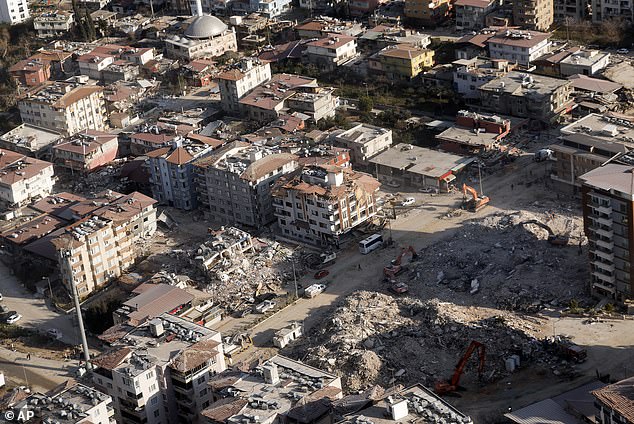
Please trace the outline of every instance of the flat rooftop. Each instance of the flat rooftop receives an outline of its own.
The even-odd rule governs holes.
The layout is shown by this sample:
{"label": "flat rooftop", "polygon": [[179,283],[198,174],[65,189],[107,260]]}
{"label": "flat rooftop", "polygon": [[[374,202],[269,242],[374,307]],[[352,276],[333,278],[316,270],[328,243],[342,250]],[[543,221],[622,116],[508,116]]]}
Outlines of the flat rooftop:
{"label": "flat rooftop", "polygon": [[634,167],[630,166],[611,163],[595,169],[579,177],[580,181],[594,188],[607,191],[612,192],[623,197],[634,201]]}
{"label": "flat rooftop", "polygon": [[[208,418],[228,422],[240,422],[241,419],[257,415],[263,423],[285,413],[303,402],[307,409],[311,409],[308,404],[312,401],[327,397],[335,399],[341,396],[340,382],[337,376],[280,355],[276,355],[257,368],[255,372],[247,373],[224,373],[212,378],[209,383],[213,390],[228,397],[213,404],[201,413]],[[266,382],[263,376],[263,369],[274,364],[277,368],[279,381],[274,384]],[[305,411],[303,418],[308,415],[313,411]]]}
{"label": "flat rooftop", "polygon": [[384,128],[363,123],[359,123],[353,127],[337,135],[336,138],[352,143],[360,144],[364,145],[385,134],[391,132],[391,130]]}
{"label": "flat rooftop", "polygon": [[[432,391],[421,385],[417,385],[406,389],[394,395],[381,400],[371,407],[361,410],[360,412],[348,415],[339,423],[352,424],[394,424],[395,422],[402,423],[434,423],[457,424],[468,424],[472,423],[471,418],[467,416],[433,393]],[[404,401],[407,403],[407,408],[403,411],[408,413],[397,420],[392,419],[389,415],[388,410],[388,406],[397,404]]]}
{"label": "flat rooftop", "polygon": [[481,146],[488,147],[493,145],[498,142],[499,135],[501,134],[485,132],[483,128],[481,133],[480,128],[476,129],[459,127],[451,127],[436,136],[439,139],[454,142],[471,146]]}
{"label": "flat rooftop", "polygon": [[601,115],[599,114],[590,114],[560,129],[561,135],[584,134],[604,141],[620,143],[625,145],[632,149],[634,148],[634,118],[622,115],[612,114]]}
{"label": "flat rooftop", "polygon": [[35,393],[16,405],[13,409],[18,410],[25,409],[35,414],[33,420],[39,422],[52,422],[62,424],[75,424],[79,422],[89,422],[83,420],[88,416],[88,412],[103,402],[110,404],[112,400],[111,397],[99,391],[82,384],[77,383],[74,385],[56,394],[50,392],[45,394]]}
{"label": "flat rooftop", "polygon": [[115,340],[110,344],[116,349],[95,359],[94,364],[107,369],[116,370],[131,375],[137,375],[158,364],[166,364],[171,362],[184,350],[202,341],[206,341],[213,337],[217,332],[164,312],[157,318],[162,324],[165,333],[157,337],[150,332],[150,322],[134,327],[125,324],[114,326],[99,337],[103,340],[110,341]]}
{"label": "flat rooftop", "polygon": [[566,80],[515,71],[511,71],[506,74],[486,83],[480,87],[480,90],[487,91],[494,91],[508,94],[516,96],[543,96],[550,95],[559,88],[570,84],[570,81]]}
{"label": "flat rooftop", "polygon": [[458,171],[471,162],[474,158],[461,156],[406,144],[400,143],[385,151],[370,160],[371,163],[413,173],[419,174],[431,177],[439,178],[451,171]]}
{"label": "flat rooftop", "polygon": [[63,138],[61,134],[56,132],[38,127],[28,124],[23,124],[2,135],[0,138],[4,142],[13,144],[18,147],[26,149],[33,152],[39,151],[41,149],[50,145]]}

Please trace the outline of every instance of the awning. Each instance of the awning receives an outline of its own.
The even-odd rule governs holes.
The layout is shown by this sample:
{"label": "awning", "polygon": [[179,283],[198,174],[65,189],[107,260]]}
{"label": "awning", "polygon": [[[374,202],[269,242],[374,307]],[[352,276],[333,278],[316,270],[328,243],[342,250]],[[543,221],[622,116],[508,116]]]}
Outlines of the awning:
{"label": "awning", "polygon": [[442,178],[442,180],[448,183],[449,183],[455,180],[456,178],[456,176],[452,174],[451,174]]}

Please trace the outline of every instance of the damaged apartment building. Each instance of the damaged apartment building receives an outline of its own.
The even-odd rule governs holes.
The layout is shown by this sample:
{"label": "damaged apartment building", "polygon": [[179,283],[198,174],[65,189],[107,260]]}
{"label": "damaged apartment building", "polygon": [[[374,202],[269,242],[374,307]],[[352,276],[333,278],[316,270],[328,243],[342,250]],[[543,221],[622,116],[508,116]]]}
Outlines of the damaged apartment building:
{"label": "damaged apartment building", "polygon": [[165,313],[138,327],[122,324],[112,327],[101,335],[100,339],[110,346],[110,350],[92,361],[94,367],[93,382],[98,389],[112,396],[116,422],[131,423],[165,424],[182,422],[197,423],[200,412],[214,401],[208,382],[216,374],[226,369],[221,334],[217,332],[175,316]]}
{"label": "damaged apartment building", "polygon": [[253,423],[263,424],[284,423],[307,423],[330,422],[330,402],[342,398],[342,387],[340,377],[277,354],[251,372],[226,372],[210,379],[209,386],[214,402],[201,413],[203,423],[210,424]]}
{"label": "damaged apartment building", "polygon": [[243,225],[249,227],[260,227],[274,221],[275,218],[271,195],[271,186],[277,178],[294,170],[299,166],[297,156],[287,153],[280,153],[275,150],[253,146],[248,143],[236,141],[220,149],[216,153],[197,160],[194,164],[198,174],[198,183],[199,201],[203,206],[206,215],[216,222],[233,225]]}
{"label": "damaged apartment building", "polygon": [[[73,206],[74,213],[80,213],[83,217],[66,228],[51,240],[55,250],[63,283],[69,287],[73,281],[80,296],[85,296],[119,276],[132,265],[141,252],[137,243],[145,237],[152,235],[156,229],[156,217],[155,200],[137,192],[124,196],[117,193],[106,193],[100,198],[81,202]],[[82,210],[89,211],[83,215]]]}
{"label": "damaged apartment building", "polygon": [[273,203],[279,229],[282,236],[313,245],[329,245],[336,244],[340,236],[373,217],[376,213],[375,194],[381,184],[371,175],[335,166],[323,166],[305,166],[299,175],[281,179],[273,194]]}

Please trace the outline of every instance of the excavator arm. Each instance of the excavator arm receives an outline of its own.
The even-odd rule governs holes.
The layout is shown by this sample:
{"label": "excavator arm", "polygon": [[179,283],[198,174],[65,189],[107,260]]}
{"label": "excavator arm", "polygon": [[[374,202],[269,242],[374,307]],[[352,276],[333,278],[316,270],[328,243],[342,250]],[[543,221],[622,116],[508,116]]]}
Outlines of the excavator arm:
{"label": "excavator arm", "polygon": [[463,183],[463,193],[466,198],[468,192],[469,193],[470,193],[474,201],[475,201],[479,198],[475,189]]}
{"label": "excavator arm", "polygon": [[481,376],[484,370],[486,350],[485,347],[482,343],[476,341],[472,341],[464,354],[459,361],[449,382],[441,381],[436,382],[435,387],[436,393],[441,395],[455,392],[458,388],[460,379],[468,362],[474,351],[478,350],[479,361],[478,368],[478,375]]}
{"label": "excavator arm", "polygon": [[555,235],[552,229],[547,225],[537,220],[529,220],[521,223],[519,224],[522,225],[533,224],[538,226],[544,229],[548,232],[549,236],[553,236]]}

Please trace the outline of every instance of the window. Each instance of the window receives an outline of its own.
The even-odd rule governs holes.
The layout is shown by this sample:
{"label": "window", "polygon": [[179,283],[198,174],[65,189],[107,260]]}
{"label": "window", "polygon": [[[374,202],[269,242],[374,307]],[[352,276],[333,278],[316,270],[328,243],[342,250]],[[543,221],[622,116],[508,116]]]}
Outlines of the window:
{"label": "window", "polygon": [[155,383],[151,385],[149,389],[152,392],[156,391],[156,385]]}
{"label": "window", "polygon": [[199,397],[202,397],[206,395],[207,394],[207,390],[206,388],[202,390],[199,393]]}
{"label": "window", "polygon": [[151,399],[151,403],[152,405],[156,405],[158,402],[158,397],[156,396]]}
{"label": "window", "polygon": [[159,417],[160,413],[160,409],[159,411],[158,409],[154,411],[154,417]]}

